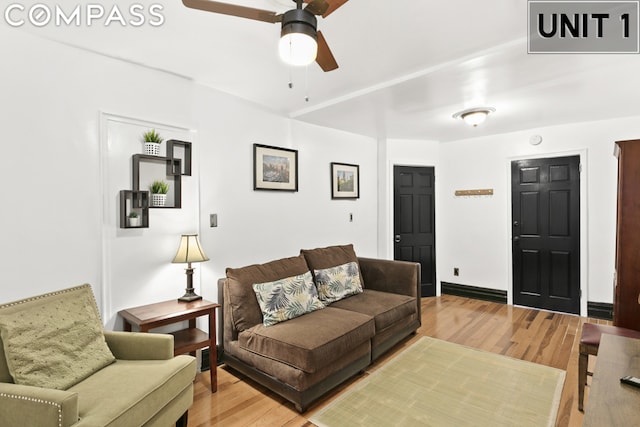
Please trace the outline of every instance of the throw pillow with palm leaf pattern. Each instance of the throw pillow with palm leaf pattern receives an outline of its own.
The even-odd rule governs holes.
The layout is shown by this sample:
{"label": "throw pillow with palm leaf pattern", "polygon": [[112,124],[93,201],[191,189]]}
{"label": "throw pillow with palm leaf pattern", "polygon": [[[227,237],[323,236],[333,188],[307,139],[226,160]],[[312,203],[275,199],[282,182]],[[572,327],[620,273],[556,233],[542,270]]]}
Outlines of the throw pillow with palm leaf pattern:
{"label": "throw pillow with palm leaf pattern", "polygon": [[264,326],[270,326],[302,315],[326,307],[318,298],[316,287],[314,285],[311,271],[307,273],[282,279],[276,281],[256,284],[252,285],[263,315],[263,322]]}
{"label": "throw pillow with palm leaf pattern", "polygon": [[314,274],[319,298],[324,304],[329,304],[349,296],[364,292],[360,279],[358,264],[355,262],[350,262],[345,264],[330,268],[318,270],[314,270]]}

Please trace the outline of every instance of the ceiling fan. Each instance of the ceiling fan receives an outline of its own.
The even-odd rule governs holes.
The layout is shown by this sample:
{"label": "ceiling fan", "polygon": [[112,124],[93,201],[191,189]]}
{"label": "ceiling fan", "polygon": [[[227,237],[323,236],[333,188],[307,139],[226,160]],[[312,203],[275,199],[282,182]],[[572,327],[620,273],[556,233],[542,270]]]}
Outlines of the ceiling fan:
{"label": "ceiling fan", "polygon": [[[207,0],[183,0],[183,4],[189,8],[201,10],[271,23],[282,22],[281,38],[279,47],[281,57],[288,63],[294,65],[305,65],[314,61],[326,72],[337,69],[338,65],[326,41],[321,32],[317,30],[317,22],[316,15],[326,17],[349,0],[291,0],[296,4],[296,8],[281,14],[274,12],[255,8]],[[302,7],[302,3],[307,3],[306,7]]]}

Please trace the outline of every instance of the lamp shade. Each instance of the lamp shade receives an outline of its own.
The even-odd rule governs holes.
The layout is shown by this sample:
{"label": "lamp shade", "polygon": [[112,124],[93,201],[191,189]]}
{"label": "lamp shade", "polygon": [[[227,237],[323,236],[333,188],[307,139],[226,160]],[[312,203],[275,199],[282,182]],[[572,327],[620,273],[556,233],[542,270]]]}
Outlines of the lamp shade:
{"label": "lamp shade", "polygon": [[187,234],[181,236],[180,244],[177,252],[172,262],[175,263],[188,263],[208,261],[209,259],[204,252],[199,241],[197,234]]}
{"label": "lamp shade", "polygon": [[317,33],[316,29],[317,21],[314,15],[307,11],[302,9],[294,9],[285,13],[282,21],[281,38],[279,42],[279,53],[281,58],[285,63],[296,66],[303,66],[311,63],[317,58]]}

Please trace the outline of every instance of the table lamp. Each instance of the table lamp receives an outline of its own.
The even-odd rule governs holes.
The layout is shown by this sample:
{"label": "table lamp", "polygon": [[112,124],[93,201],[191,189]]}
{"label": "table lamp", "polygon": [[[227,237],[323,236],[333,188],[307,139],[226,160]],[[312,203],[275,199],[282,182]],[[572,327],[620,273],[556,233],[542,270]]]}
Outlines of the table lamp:
{"label": "table lamp", "polygon": [[197,234],[186,234],[181,236],[180,244],[177,253],[172,262],[173,263],[187,263],[188,265],[186,269],[187,281],[187,285],[185,295],[179,298],[178,301],[189,302],[202,299],[202,297],[196,294],[193,287],[193,269],[190,263],[208,261],[209,259],[204,252],[199,241]]}

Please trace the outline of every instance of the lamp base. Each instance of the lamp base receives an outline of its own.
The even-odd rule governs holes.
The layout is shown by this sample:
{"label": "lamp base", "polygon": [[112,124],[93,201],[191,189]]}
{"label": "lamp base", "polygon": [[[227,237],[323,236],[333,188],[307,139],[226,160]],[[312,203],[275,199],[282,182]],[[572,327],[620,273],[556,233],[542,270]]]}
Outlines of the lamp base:
{"label": "lamp base", "polygon": [[190,302],[203,299],[202,298],[202,296],[200,296],[194,293],[192,288],[191,290],[187,290],[187,292],[182,297],[178,298],[179,303],[180,302]]}
{"label": "lamp base", "polygon": [[193,278],[193,268],[191,268],[191,263],[188,263],[188,268],[184,271],[186,271],[187,281],[187,286],[185,290],[185,294],[177,300],[180,302],[190,302],[203,299],[198,295],[194,292],[193,281],[192,276]]}

